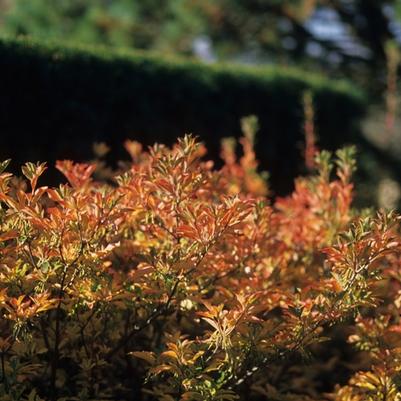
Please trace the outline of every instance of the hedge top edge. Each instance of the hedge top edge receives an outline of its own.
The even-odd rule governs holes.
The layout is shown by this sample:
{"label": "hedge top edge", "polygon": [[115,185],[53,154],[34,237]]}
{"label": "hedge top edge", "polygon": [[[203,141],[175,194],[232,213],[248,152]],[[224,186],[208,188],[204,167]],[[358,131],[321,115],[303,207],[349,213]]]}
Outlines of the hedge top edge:
{"label": "hedge top edge", "polygon": [[274,65],[246,65],[237,63],[219,62],[212,64],[208,64],[189,58],[127,48],[113,48],[105,46],[76,43],[69,41],[60,41],[37,39],[27,36],[15,38],[0,36],[0,52],[12,47],[14,52],[19,49],[25,52],[29,50],[34,51],[36,55],[50,58],[54,61],[70,60],[84,57],[88,60],[97,60],[105,63],[116,62],[122,62],[137,65],[143,63],[151,63],[156,68],[167,70],[171,69],[178,70],[193,70],[200,75],[192,77],[195,79],[204,80],[207,73],[210,80],[226,74],[234,79],[240,77],[245,80],[257,80],[260,84],[270,83],[274,80],[287,79],[305,84],[313,91],[328,90],[351,97],[356,101],[363,104],[367,102],[363,89],[344,79],[330,79],[316,72],[312,72],[290,66]]}

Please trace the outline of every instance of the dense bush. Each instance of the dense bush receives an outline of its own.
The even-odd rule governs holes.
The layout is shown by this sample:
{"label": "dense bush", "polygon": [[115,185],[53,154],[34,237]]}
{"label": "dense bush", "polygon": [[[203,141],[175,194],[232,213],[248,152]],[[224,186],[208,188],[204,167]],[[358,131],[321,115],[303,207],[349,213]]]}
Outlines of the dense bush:
{"label": "dense bush", "polygon": [[0,102],[0,130],[2,137],[0,157],[9,158],[18,166],[27,160],[45,160],[51,163],[58,159],[68,158],[78,161],[88,161],[92,156],[92,143],[104,141],[113,149],[109,160],[120,160],[124,155],[121,144],[126,138],[136,139],[150,146],[156,141],[170,145],[190,127],[194,134],[201,135],[208,147],[211,158],[218,159],[221,138],[228,135],[240,136],[240,118],[253,113],[259,117],[258,154],[262,166],[271,172],[271,187],[279,194],[288,193],[294,179],[302,167],[303,125],[302,94],[307,89],[312,92],[316,105],[316,121],[320,147],[333,150],[348,142],[359,143],[357,125],[365,109],[365,102],[361,93],[349,84],[342,81],[331,81],[301,70],[272,66],[263,68],[221,65],[208,66],[194,61],[164,58],[136,52],[85,48],[36,42],[31,40],[4,40],[0,41],[0,73],[1,79]]}
{"label": "dense bush", "polygon": [[27,182],[4,171],[7,163],[2,163],[0,179],[0,235],[1,375],[0,394],[2,400],[227,400],[279,400],[394,401],[400,399],[400,303],[399,218],[391,213],[358,212],[351,208],[353,186],[350,180],[354,167],[352,148],[336,152],[335,169],[329,152],[321,152],[316,159],[317,174],[296,180],[295,193],[270,205],[265,181],[257,174],[250,120],[244,121],[243,156],[237,161],[232,140],[223,141],[224,166],[216,171],[211,162],[200,161],[205,148],[186,135],[172,149],[158,144],[144,152],[138,142],[126,142],[133,164],[109,185],[90,178],[96,166],[65,161],[56,163],[69,182],[57,188],[42,187],[37,183],[46,166],[27,163],[21,168]]}

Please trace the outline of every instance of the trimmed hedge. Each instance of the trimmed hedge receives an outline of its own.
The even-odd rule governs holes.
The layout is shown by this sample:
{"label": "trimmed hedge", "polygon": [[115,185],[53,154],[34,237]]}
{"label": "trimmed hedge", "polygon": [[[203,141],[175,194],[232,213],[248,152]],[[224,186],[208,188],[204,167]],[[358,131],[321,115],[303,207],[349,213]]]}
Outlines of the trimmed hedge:
{"label": "trimmed hedge", "polygon": [[220,139],[225,136],[240,136],[240,117],[251,114],[258,115],[261,128],[258,135],[257,155],[263,168],[271,171],[271,184],[276,193],[283,194],[291,188],[293,177],[301,171],[303,164],[302,158],[303,138],[302,128],[303,116],[301,101],[303,90],[310,89],[314,95],[320,146],[329,149],[337,148],[345,143],[358,142],[358,123],[366,108],[362,93],[344,81],[330,81],[321,77],[291,68],[267,67],[259,68],[234,65],[206,65],[193,61],[168,58],[136,52],[38,42],[30,39],[0,39],[0,106],[1,158],[12,158],[15,166],[27,160],[46,160],[53,162],[57,159],[85,160],[92,157],[92,143],[102,141],[112,147],[111,157],[115,160],[126,157],[122,145],[124,139],[133,138],[150,145],[156,141],[169,144],[189,130],[207,143],[211,158],[218,158]]}

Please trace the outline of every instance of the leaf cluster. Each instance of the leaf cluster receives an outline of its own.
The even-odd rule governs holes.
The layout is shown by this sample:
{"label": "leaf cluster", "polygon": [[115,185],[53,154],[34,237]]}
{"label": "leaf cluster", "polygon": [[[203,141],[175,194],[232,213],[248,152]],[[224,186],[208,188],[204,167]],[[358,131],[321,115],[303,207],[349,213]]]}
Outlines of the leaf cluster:
{"label": "leaf cluster", "polygon": [[[0,181],[0,398],[6,400],[100,400],[155,399],[162,401],[185,400],[318,400],[329,397],[336,400],[398,400],[400,396],[400,293],[398,217],[391,213],[358,213],[351,208],[353,188],[350,178],[354,169],[353,150],[338,151],[336,158],[324,151],[316,157],[317,174],[297,180],[293,195],[270,203],[267,183],[258,172],[253,144],[255,120],[243,120],[242,157],[236,158],[235,142],[226,139],[222,147],[223,167],[216,171],[211,161],[204,161],[205,147],[189,135],[181,139],[171,148],[157,144],[145,151],[138,142],[125,143],[133,160],[128,169],[116,176],[112,184],[92,179],[96,165],[60,161],[56,165],[69,182],[56,188],[40,186],[39,181],[46,165],[27,163],[22,168],[23,180],[6,172],[7,162],[1,164]],[[365,370],[355,367],[348,386],[333,388],[329,396],[318,385],[318,371],[337,367],[318,360],[303,369],[306,360],[338,328],[347,325],[351,341],[365,356]]]}

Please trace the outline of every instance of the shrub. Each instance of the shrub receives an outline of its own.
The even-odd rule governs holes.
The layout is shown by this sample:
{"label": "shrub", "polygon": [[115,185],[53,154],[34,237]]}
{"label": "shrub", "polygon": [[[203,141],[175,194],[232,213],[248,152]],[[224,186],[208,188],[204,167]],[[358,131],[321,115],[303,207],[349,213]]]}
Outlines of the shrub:
{"label": "shrub", "polygon": [[[244,153],[238,162],[233,141],[225,140],[222,151],[224,166],[216,171],[210,161],[201,161],[205,148],[188,135],[171,148],[156,144],[145,153],[137,142],[125,143],[133,161],[129,169],[117,176],[113,185],[94,181],[91,177],[96,166],[65,161],[56,163],[69,182],[53,189],[37,184],[45,165],[28,163],[22,167],[25,182],[4,171],[7,163],[1,164],[0,187],[0,233],[1,377],[1,400],[217,400],[322,400],[327,392],[336,401],[399,400],[399,381],[401,332],[400,327],[399,219],[392,213],[359,213],[351,208],[352,195],[353,149],[338,150],[334,168],[331,155],[324,151],[316,157],[317,174],[296,181],[294,194],[269,204],[266,183],[256,171],[252,132],[248,124],[241,142]],[[344,337],[357,346],[344,359]],[[341,345],[338,349],[326,342],[329,335]],[[335,376],[340,369],[343,373],[336,384]]]}
{"label": "shrub", "polygon": [[0,74],[2,81],[0,96],[0,130],[2,137],[0,158],[12,158],[18,167],[27,160],[46,160],[51,163],[66,158],[85,162],[92,158],[91,148],[93,142],[106,142],[112,149],[110,160],[119,160],[126,155],[119,151],[121,143],[127,138],[136,139],[150,146],[156,141],[170,145],[190,127],[196,135],[201,135],[207,146],[211,159],[218,159],[221,138],[228,135],[240,136],[240,117],[251,114],[257,115],[261,123],[258,138],[258,157],[263,168],[268,168],[271,173],[271,187],[277,193],[283,195],[291,190],[294,178],[303,168],[302,146],[303,140],[303,124],[302,95],[305,90],[310,90],[316,102],[316,126],[319,136],[319,146],[326,149],[336,149],[346,143],[360,143],[358,124],[367,106],[363,94],[349,83],[339,80],[329,80],[321,76],[298,69],[270,66],[261,68],[232,65],[205,65],[192,60],[165,58],[147,53],[41,42],[27,39],[0,39]]}

